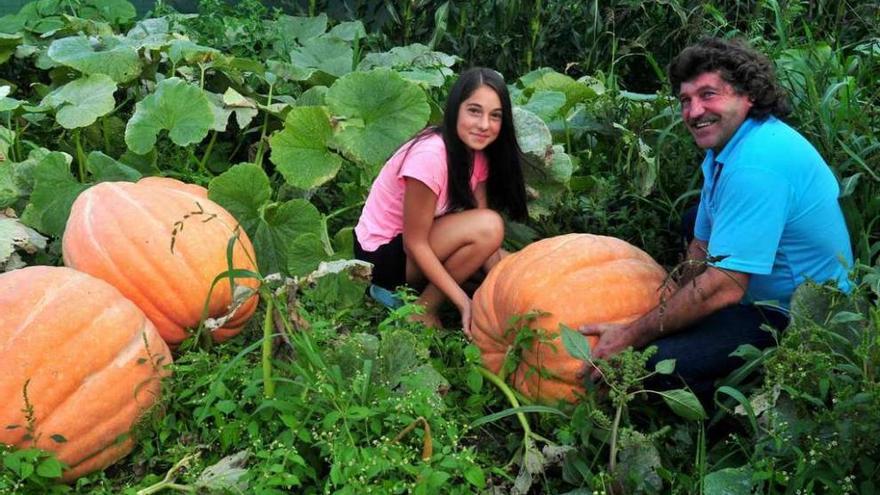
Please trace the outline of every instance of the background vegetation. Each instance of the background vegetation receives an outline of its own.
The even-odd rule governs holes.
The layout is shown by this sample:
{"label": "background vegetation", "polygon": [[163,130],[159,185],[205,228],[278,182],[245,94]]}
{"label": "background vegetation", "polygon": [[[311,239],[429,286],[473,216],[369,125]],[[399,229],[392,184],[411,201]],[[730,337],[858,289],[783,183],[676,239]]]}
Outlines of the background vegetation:
{"label": "background vegetation", "polygon": [[671,408],[641,390],[644,355],[621,355],[606,398],[592,394],[576,406],[512,406],[477,367],[480,353],[455,332],[432,332],[405,323],[408,306],[392,314],[363,297],[363,282],[345,273],[297,283],[264,282],[278,293],[282,317],[264,333],[259,316],[241,338],[209,350],[192,342],[178,352],[162,406],[139,427],[139,448],[120,464],[64,487],[52,481],[60,467],[55,459],[37,450],[2,451],[0,490],[12,493],[154,493],[163,490],[262,493],[866,493],[880,492],[880,305],[880,101],[880,40],[877,2],[510,1],[506,2],[281,1],[275,9],[254,0],[198,2],[198,15],[179,15],[163,1],[143,20],[126,0],[38,0],[0,22],[0,267],[59,263],[60,238],[72,198],[92,183],[162,174],[206,185],[212,198],[234,213],[255,242],[262,272],[304,277],[321,261],[351,257],[351,231],[372,178],[392,149],[427,123],[436,120],[455,71],[473,64],[488,65],[504,73],[516,102],[518,131],[530,158],[531,221],[507,226],[512,249],[542,237],[575,231],[614,235],[640,246],[670,268],[680,260],[677,219],[698,194],[700,154],[683,128],[662,69],[673,55],[699,35],[742,36],[773,58],[795,105],[791,122],[815,144],[838,177],[856,256],[857,293],[846,297],[830,288],[806,286],[796,296],[793,322],[774,350],[740,349],[746,365],[723,382],[712,405]]}

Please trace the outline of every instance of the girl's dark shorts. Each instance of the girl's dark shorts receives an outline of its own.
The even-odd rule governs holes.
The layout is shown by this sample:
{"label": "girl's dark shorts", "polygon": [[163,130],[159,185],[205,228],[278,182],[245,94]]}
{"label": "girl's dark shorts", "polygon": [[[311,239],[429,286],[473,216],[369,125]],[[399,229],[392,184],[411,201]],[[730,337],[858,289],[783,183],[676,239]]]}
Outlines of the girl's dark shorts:
{"label": "girl's dark shorts", "polygon": [[402,234],[399,234],[390,241],[371,252],[363,250],[355,234],[354,239],[354,253],[356,258],[373,264],[372,283],[389,290],[394,291],[397,287],[406,283],[406,255],[403,247]]}

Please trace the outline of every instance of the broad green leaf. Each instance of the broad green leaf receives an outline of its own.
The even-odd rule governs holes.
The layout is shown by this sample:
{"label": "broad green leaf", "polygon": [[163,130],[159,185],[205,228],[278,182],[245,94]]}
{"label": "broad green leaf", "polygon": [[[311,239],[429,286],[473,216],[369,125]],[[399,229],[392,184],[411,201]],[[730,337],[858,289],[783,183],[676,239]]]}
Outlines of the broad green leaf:
{"label": "broad green leaf", "polygon": [[[318,70],[314,68],[300,67],[300,66],[285,62],[273,60],[267,61],[267,66],[269,70],[280,78],[293,81],[310,81],[314,83],[313,77]],[[328,82],[332,82],[332,78],[330,78]]]}
{"label": "broad green leaf", "polygon": [[343,259],[350,259],[354,258],[353,245],[353,232],[354,228],[349,226],[341,229],[334,235],[332,245],[336,256]]}
{"label": "broad green leaf", "polygon": [[559,116],[560,111],[565,105],[566,101],[566,97],[564,93],[557,91],[542,90],[534,92],[527,104],[522,107],[534,113],[544,120],[549,121]]}
{"label": "broad green leaf", "polygon": [[135,79],[141,72],[140,58],[136,49],[114,37],[88,38],[84,36],[76,36],[54,40],[48,50],[48,57],[56,62],[73,68],[87,75],[96,74],[105,74],[111,77],[116,83],[124,83]]}
{"label": "broad green leaf", "polygon": [[684,389],[676,389],[658,392],[673,412],[686,419],[697,421],[706,419],[706,413],[701,403],[693,393]]}
{"label": "broad green leaf", "polygon": [[11,206],[21,197],[22,193],[18,185],[15,180],[14,171],[13,167],[5,162],[0,162],[0,209]]}
{"label": "broad green leaf", "polygon": [[205,62],[212,60],[222,53],[218,50],[213,48],[200,45],[187,39],[174,39],[169,43],[168,56],[174,64],[178,64],[181,60],[188,63]]}
{"label": "broad green leaf", "polygon": [[15,141],[16,136],[15,132],[1,125],[0,126],[0,165],[9,161],[8,153],[10,149]]}
{"label": "broad green leaf", "polygon": [[301,94],[294,104],[297,106],[325,106],[326,96],[328,89],[326,86],[313,86]]}
{"label": "broad green leaf", "polygon": [[752,471],[750,467],[742,467],[738,468],[726,468],[707,474],[703,480],[703,493],[706,495],[749,495],[753,493]]}
{"label": "broad green leaf", "polygon": [[553,143],[551,134],[547,126],[541,118],[533,112],[521,107],[514,107],[513,112],[514,121],[517,139],[523,152],[532,154],[538,157],[543,157],[547,154]]}
{"label": "broad green leaf", "polygon": [[256,234],[260,220],[259,213],[262,206],[270,200],[272,193],[269,178],[261,168],[252,164],[240,164],[232,167],[221,175],[213,179],[208,186],[209,199],[219,204],[232,214],[252,238]]}
{"label": "broad green leaf", "polygon": [[87,170],[92,174],[92,178],[95,183],[111,181],[122,181],[135,182],[141,178],[142,174],[137,170],[114,159],[99,151],[94,151],[88,154],[86,165]]}
{"label": "broad green leaf", "polygon": [[551,69],[543,68],[531,72],[521,77],[520,81],[525,87],[527,92],[552,91],[556,91],[565,94],[566,100],[565,104],[561,110],[565,112],[577,103],[594,99],[598,93],[596,89],[588,84],[584,81],[577,81],[566,75],[557,72]]}
{"label": "broad green leaf", "polygon": [[345,272],[327,274],[319,278],[312,289],[310,297],[314,297],[317,301],[332,302],[337,311],[347,308],[351,308],[362,304],[366,291],[367,286],[366,283],[353,280],[351,276]]}
{"label": "broad green leaf", "polygon": [[586,336],[564,325],[561,325],[561,336],[563,344],[567,352],[574,358],[584,361],[591,361],[591,353],[590,344]]}
{"label": "broad green leaf", "polygon": [[294,65],[307,68],[320,70],[335,77],[340,77],[352,71],[353,50],[349,44],[337,38],[324,36],[306,41],[302,46],[292,51],[290,57]]}
{"label": "broad green leaf", "polygon": [[358,70],[364,71],[376,68],[401,68],[405,69],[422,68],[436,68],[446,74],[452,74],[451,67],[461,58],[432,50],[427,46],[417,43],[399,47],[395,47],[386,52],[374,53],[367,54],[358,66]]}
{"label": "broad green leaf", "polygon": [[62,234],[72,205],[77,196],[90,185],[79,183],[71,174],[69,169],[70,161],[67,155],[57,152],[52,152],[43,159],[36,167],[34,171],[35,186],[30,198],[30,202],[22,216],[22,221],[40,232],[58,237]]}
{"label": "broad green leaf", "polygon": [[0,86],[0,112],[10,111],[15,109],[22,105],[20,101],[13,98],[8,97],[11,91],[11,87],[8,85]]}
{"label": "broad green leaf", "polygon": [[19,34],[8,34],[0,32],[0,64],[4,63],[15,53],[16,49],[22,42],[22,36]]}
{"label": "broad green leaf", "polygon": [[44,101],[56,108],[56,119],[59,125],[67,129],[86,127],[94,123],[98,118],[111,112],[115,106],[114,93],[117,87],[113,80],[105,74],[93,74],[70,82],[49,94]]}
{"label": "broad green leaf", "polygon": [[[328,20],[326,14],[322,13],[320,15],[312,17],[292,16],[282,15],[275,21],[275,25],[278,30],[280,36],[288,43],[292,41],[302,44],[308,40],[322,35],[327,30]],[[290,44],[285,47],[290,49]]]}
{"label": "broad green leaf", "polygon": [[356,72],[339,79],[327,92],[326,99],[333,116],[341,121],[334,140],[340,149],[359,162],[376,167],[383,163],[399,145],[425,126],[430,110],[424,91],[414,84],[407,82],[392,70],[377,69],[369,72]]}
{"label": "broad green leaf", "polygon": [[315,188],[334,178],[342,165],[342,158],[327,148],[328,142],[332,135],[330,118],[324,107],[294,107],[288,113],[283,130],[273,135],[269,141],[272,152],[269,159],[276,165],[288,184],[303,189]]}
{"label": "broad green leaf", "polygon": [[211,181],[209,185],[209,198],[226,208],[241,224],[253,242],[261,272],[265,274],[280,272],[287,272],[289,254],[299,236],[307,234],[314,236],[320,244],[320,235],[323,229],[321,215],[313,205],[305,200],[299,199],[281,203],[270,203],[271,193],[269,179],[260,167],[250,164],[241,164],[233,167]]}
{"label": "broad green leaf", "polygon": [[327,34],[330,36],[338,38],[342,40],[350,42],[357,38],[358,39],[366,38],[366,31],[362,22],[358,20],[353,21],[348,21],[340,23],[333,27]]}
{"label": "broad green leaf", "polygon": [[168,130],[170,139],[179,146],[185,146],[202,141],[214,123],[214,116],[211,105],[203,90],[178,78],[170,78],[159,83],[154,94],[148,96],[136,104],[135,112],[126,126],[125,141],[129,148],[136,153],[145,154],[152,149],[161,130]]}
{"label": "broad green leaf", "polygon": [[98,19],[107,21],[116,24],[121,24],[129,22],[137,17],[137,12],[133,4],[126,0],[86,0],[80,5],[77,11],[77,16],[89,19]]}
{"label": "broad green leaf", "polygon": [[320,262],[328,258],[319,235],[311,233],[297,236],[289,248],[287,266],[288,273],[293,276],[303,276],[315,270]]}
{"label": "broad green leaf", "polygon": [[169,33],[170,28],[168,19],[164,17],[148,19],[140,20],[133,28],[129,30],[125,37],[125,42],[138,50],[145,48],[149,50],[158,50],[163,48],[169,44],[173,38]]}

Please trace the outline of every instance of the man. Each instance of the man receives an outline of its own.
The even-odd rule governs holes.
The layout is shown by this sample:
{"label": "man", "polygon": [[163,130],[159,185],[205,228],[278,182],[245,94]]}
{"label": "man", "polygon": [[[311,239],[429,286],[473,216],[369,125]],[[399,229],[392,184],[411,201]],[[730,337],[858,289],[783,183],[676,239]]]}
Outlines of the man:
{"label": "man", "polygon": [[676,359],[676,378],[660,377],[651,387],[668,388],[680,386],[682,380],[701,397],[712,392],[715,379],[725,376],[743,362],[729,356],[741,343],[763,348],[774,344],[771,334],[760,328],[764,322],[781,330],[787,325],[790,300],[795,288],[804,281],[835,281],[842,290],[850,290],[847,271],[852,264],[852,252],[844,219],[838,201],[839,185],[826,163],[806,139],[779,119],[791,112],[785,95],[778,84],[770,61],[743,42],[706,38],[683,50],[670,64],[669,75],[673,90],[679,97],[683,122],[700,148],[707,150],[702,166],[704,181],[688,256],[687,272],[676,292],[643,317],[629,324],[582,326],[581,333],[600,337],[592,353],[595,358],[606,358],[631,346],[640,349],[655,344],[659,349],[649,363],[650,367],[663,359]]}

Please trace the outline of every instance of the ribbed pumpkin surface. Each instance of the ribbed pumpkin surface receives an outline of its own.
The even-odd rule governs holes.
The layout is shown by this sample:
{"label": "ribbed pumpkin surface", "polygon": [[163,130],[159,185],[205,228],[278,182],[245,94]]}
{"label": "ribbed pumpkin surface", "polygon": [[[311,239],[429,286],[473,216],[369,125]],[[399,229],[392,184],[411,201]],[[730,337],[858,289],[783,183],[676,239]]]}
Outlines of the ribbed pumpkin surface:
{"label": "ribbed pumpkin surface", "polygon": [[141,415],[157,400],[160,389],[160,376],[166,373],[162,366],[171,363],[170,352],[153,325],[138,308],[107,283],[69,268],[33,266],[0,275],[0,398],[0,443],[22,448],[35,445],[27,436],[27,420],[25,414],[24,388],[27,381],[27,395],[33,410],[33,424],[37,447],[56,452],[59,459],[71,466],[62,477],[68,481],[111,464],[129,453],[134,439],[126,435]]}
{"label": "ribbed pumpkin surface", "polygon": [[[471,330],[475,344],[481,349],[484,366],[497,374],[516,335],[514,331],[507,332],[512,317],[535,311],[549,313],[533,320],[531,327],[545,329],[549,342],[535,344],[532,349],[523,350],[522,361],[511,377],[515,386],[526,396],[542,402],[553,402],[559,399],[574,401],[583,390],[577,375],[584,363],[568,355],[561,340],[559,325],[564,324],[574,329],[583,324],[628,322],[637,318],[657,305],[666,272],[645,252],[619,239],[587,234],[569,234],[536,242],[502,260],[489,274],[473,297],[473,317]],[[529,372],[529,368],[542,369],[552,376],[542,379],[538,372]]]}
{"label": "ribbed pumpkin surface", "polygon": [[[177,345],[188,336],[186,329],[198,326],[212,282],[216,276],[227,270],[226,248],[237,222],[225,209],[208,199],[204,188],[170,179],[148,178],[137,183],[121,182],[106,182],[87,189],[74,202],[63,238],[63,256],[66,265],[91,274],[112,284],[144,311],[169,345]],[[227,325],[212,332],[214,340],[219,342],[237,334],[254,312],[258,299],[254,296],[241,306]],[[214,287],[207,317],[217,317],[226,314],[232,301],[230,285],[227,279]],[[243,229],[234,251],[234,268],[255,270],[253,246]],[[235,283],[256,287],[256,280],[240,278]],[[173,253],[171,243],[176,222],[184,222],[176,235]]]}

